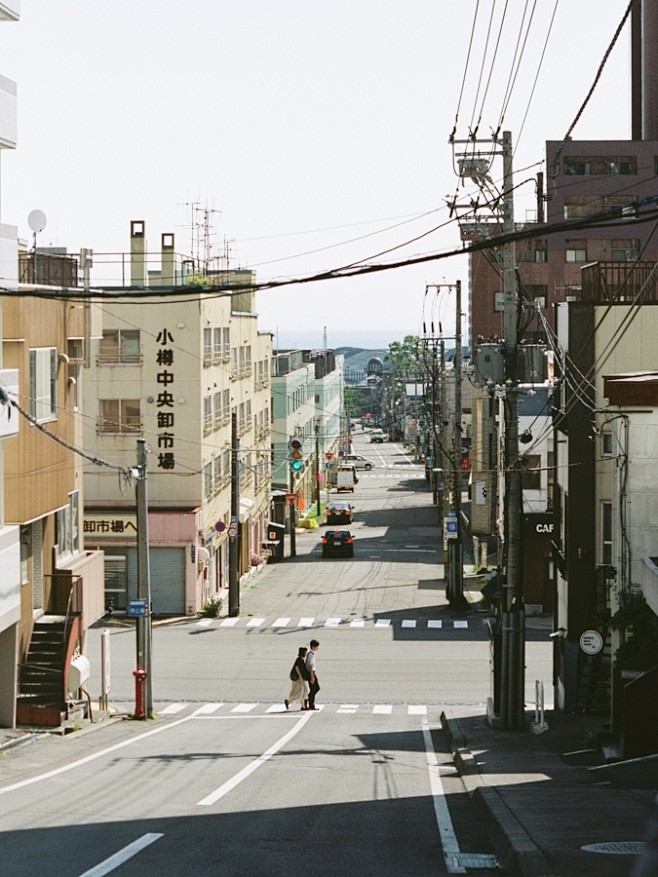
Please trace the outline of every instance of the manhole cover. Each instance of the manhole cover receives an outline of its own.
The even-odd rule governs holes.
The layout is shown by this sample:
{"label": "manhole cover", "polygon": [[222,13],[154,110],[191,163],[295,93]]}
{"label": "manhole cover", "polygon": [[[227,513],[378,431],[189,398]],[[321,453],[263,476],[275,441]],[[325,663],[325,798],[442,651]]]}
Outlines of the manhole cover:
{"label": "manhole cover", "polygon": [[581,850],[588,852],[618,855],[633,855],[638,854],[644,850],[646,844],[642,841],[623,841],[619,842],[609,842],[589,844],[581,847]]}

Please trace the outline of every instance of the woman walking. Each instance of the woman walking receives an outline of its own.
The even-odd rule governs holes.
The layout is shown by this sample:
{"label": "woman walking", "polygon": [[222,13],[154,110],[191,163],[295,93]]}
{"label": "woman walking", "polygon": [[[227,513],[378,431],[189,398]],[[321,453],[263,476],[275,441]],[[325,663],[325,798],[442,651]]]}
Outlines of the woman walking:
{"label": "woman walking", "polygon": [[303,710],[307,708],[307,687],[306,680],[308,677],[305,660],[307,652],[306,646],[298,648],[298,655],[290,672],[290,676],[292,684],[288,697],[284,702],[287,710],[292,702],[299,699],[300,705],[300,709]]}

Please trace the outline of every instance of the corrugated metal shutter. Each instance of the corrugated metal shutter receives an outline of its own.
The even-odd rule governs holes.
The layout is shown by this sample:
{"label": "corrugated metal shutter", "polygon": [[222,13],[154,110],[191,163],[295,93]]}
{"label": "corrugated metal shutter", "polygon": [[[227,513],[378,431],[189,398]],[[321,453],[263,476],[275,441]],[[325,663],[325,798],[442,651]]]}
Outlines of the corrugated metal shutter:
{"label": "corrugated metal shutter", "polygon": [[150,571],[152,604],[154,614],[173,615],[185,615],[185,548],[159,547],[150,549]]}
{"label": "corrugated metal shutter", "polygon": [[[185,549],[178,547],[151,547],[149,554],[151,589],[151,598],[154,615],[185,615]],[[114,549],[105,549],[106,577],[106,598],[108,594],[108,570],[111,575],[118,571],[117,567],[123,562],[125,566],[125,575],[129,599],[137,598],[137,549],[125,547]],[[127,608],[115,602],[115,608],[122,609]]]}

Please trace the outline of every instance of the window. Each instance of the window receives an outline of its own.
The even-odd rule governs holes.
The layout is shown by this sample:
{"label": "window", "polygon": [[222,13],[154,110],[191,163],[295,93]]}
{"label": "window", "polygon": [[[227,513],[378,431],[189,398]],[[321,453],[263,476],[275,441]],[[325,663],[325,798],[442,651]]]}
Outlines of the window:
{"label": "window", "polygon": [[79,506],[79,492],[75,491],[69,495],[69,505],[57,511],[56,516],[57,546],[57,555],[58,559],[79,553],[80,547]]}
{"label": "window", "polygon": [[103,336],[99,346],[99,363],[137,363],[141,362],[140,341],[140,331],[132,329],[118,329],[114,330],[103,330]]}
{"label": "window", "polygon": [[625,239],[620,240],[611,240],[611,257],[612,261],[638,261],[640,244],[639,240]]}
{"label": "window", "polygon": [[526,455],[521,459],[521,463],[525,463],[525,467],[522,471],[521,481],[523,490],[541,490],[541,455]]}
{"label": "window", "polygon": [[637,156],[620,156],[610,156],[564,157],[564,173],[568,175],[633,175],[637,173]]}
{"label": "window", "polygon": [[29,351],[30,383],[30,414],[38,422],[42,422],[56,419],[56,390],[57,368],[57,353],[55,348],[36,348]]}
{"label": "window", "polygon": [[601,563],[607,565],[612,565],[612,503],[607,501],[601,502]]}
{"label": "window", "polygon": [[565,261],[569,263],[586,262],[587,260],[587,242],[584,240],[566,240]]}
{"label": "window", "polygon": [[213,423],[213,412],[212,403],[213,401],[212,396],[205,396],[203,400],[203,424],[204,432],[208,432],[212,429]]}
{"label": "window", "polygon": [[544,248],[537,248],[535,251],[535,263],[545,263],[547,260],[547,250]]}
{"label": "window", "polygon": [[222,353],[222,328],[217,327],[213,331],[213,358],[215,362],[221,361]]}
{"label": "window", "polygon": [[100,417],[98,431],[102,433],[109,433],[120,434],[141,432],[141,413],[139,400],[114,400],[100,400]]}
{"label": "window", "polygon": [[208,365],[212,363],[213,333],[212,328],[203,328],[203,364]]}
{"label": "window", "polygon": [[204,498],[207,499],[212,495],[213,477],[213,465],[211,461],[203,467],[203,490]]}

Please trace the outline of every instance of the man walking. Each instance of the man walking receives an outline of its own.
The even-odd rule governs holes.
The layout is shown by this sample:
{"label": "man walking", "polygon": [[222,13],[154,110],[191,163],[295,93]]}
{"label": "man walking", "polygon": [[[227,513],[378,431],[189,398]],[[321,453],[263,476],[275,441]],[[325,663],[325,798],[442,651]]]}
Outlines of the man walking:
{"label": "man walking", "polygon": [[316,654],[319,648],[319,642],[314,639],[310,641],[310,647],[306,657],[306,665],[309,676],[309,685],[308,710],[316,710],[319,708],[315,706],[315,698],[320,689],[320,686],[317,675],[317,669]]}

